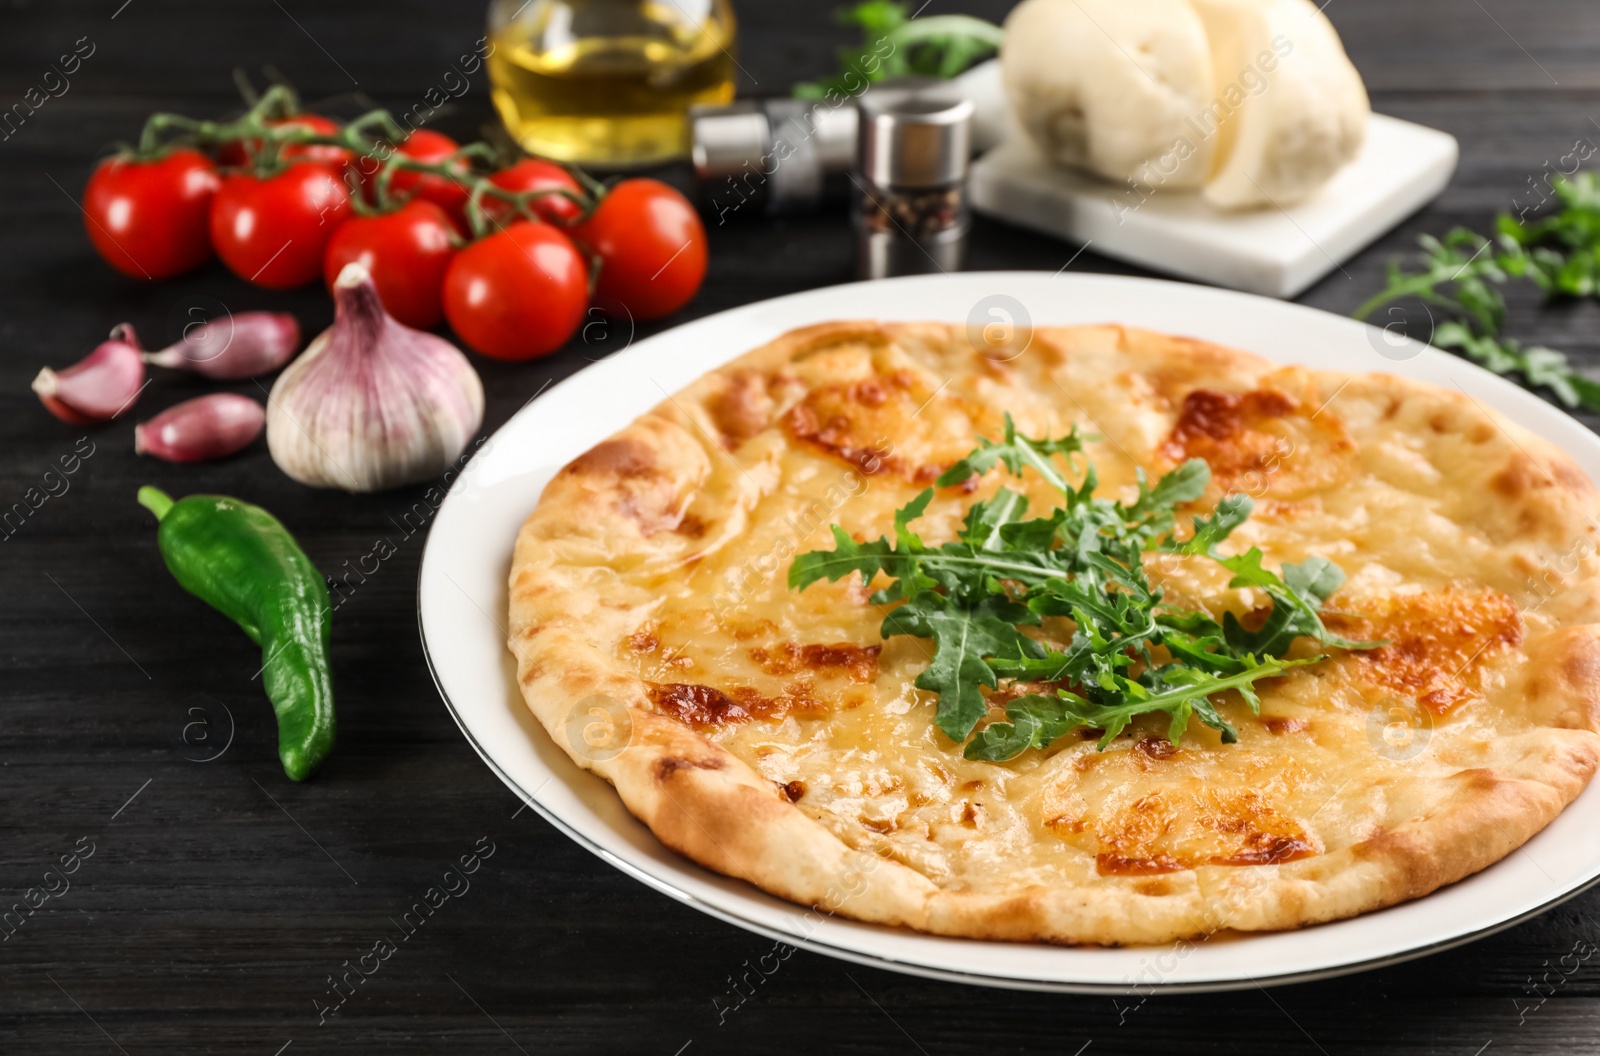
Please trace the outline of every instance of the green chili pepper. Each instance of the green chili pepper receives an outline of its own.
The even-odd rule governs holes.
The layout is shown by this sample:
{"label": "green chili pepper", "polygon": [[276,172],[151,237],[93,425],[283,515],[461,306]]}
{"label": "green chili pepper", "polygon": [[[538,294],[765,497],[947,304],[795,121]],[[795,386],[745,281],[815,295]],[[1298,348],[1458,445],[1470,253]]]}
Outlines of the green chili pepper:
{"label": "green chili pepper", "polygon": [[310,776],[327,756],[334,742],[335,722],[328,652],[331,610],[326,581],[283,525],[262,508],[225,496],[191,495],[176,502],[155,487],[141,487],[137,500],[159,518],[158,544],[170,571],[184,588],[236,622],[263,651],[263,682],[276,714],[279,730],[279,755],[286,775],[297,782]]}

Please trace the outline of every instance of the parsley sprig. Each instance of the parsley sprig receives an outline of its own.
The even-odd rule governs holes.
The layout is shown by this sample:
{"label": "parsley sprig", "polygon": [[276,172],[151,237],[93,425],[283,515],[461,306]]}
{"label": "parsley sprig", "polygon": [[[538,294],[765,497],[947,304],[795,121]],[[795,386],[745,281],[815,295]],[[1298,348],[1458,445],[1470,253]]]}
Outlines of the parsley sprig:
{"label": "parsley sprig", "polygon": [[[890,580],[869,598],[874,605],[894,605],[881,624],[882,636],[913,635],[934,642],[933,656],[914,684],[939,696],[935,723],[973,759],[1002,761],[1051,743],[1079,726],[1102,731],[1102,750],[1138,715],[1165,713],[1170,741],[1178,742],[1192,715],[1233,743],[1238,733],[1216,710],[1212,696],[1232,690],[1257,712],[1256,682],[1326,658],[1326,654],[1287,660],[1290,645],[1304,636],[1321,648],[1365,649],[1382,643],[1352,641],[1329,632],[1318,615],[1324,602],[1344,581],[1341,569],[1320,556],[1284,566],[1281,576],[1263,567],[1260,549],[1225,557],[1216,549],[1251,513],[1252,499],[1232,494],[1194,521],[1192,535],[1177,538],[1176,507],[1199,500],[1211,480],[1208,464],[1193,458],[1150,486],[1141,471],[1137,497],[1130,504],[1096,496],[1096,470],[1085,461],[1080,484],[1070,482],[1084,445],[1075,430],[1060,439],[1034,439],[1018,434],[1008,414],[1003,442],[987,441],[936,479],[937,486],[956,486],[1001,464],[1015,477],[1031,469],[1060,491],[1064,501],[1044,516],[1028,518],[1028,498],[1005,487],[969,508],[957,539],[930,547],[910,528],[934,498],[930,487],[895,513],[893,537],[859,542],[835,524],[835,549],[799,555],[788,572],[791,589],[859,573],[868,584],[881,574]],[[1273,602],[1262,626],[1249,630],[1229,612],[1222,620],[1165,605],[1143,568],[1144,552],[1208,556],[1233,573],[1229,588],[1256,588]],[[1020,694],[1005,705],[1005,717],[972,734],[990,709],[985,693],[1012,681],[1057,683],[1053,694]],[[1023,631],[1041,627],[1048,616],[1072,620],[1072,636],[1061,649]]]}
{"label": "parsley sprig", "polygon": [[1430,342],[1440,348],[1460,350],[1466,357],[1498,374],[1520,374],[1529,385],[1549,388],[1563,404],[1600,411],[1600,385],[1575,370],[1562,352],[1543,346],[1525,346],[1501,335],[1507,307],[1501,288],[1511,279],[1529,280],[1550,298],[1600,296],[1600,181],[1590,172],[1572,178],[1560,177],[1551,183],[1560,204],[1556,213],[1527,223],[1504,212],[1498,216],[1494,241],[1459,227],[1441,239],[1422,235],[1417,270],[1407,271],[1391,263],[1386,288],[1358,308],[1352,316],[1363,320],[1388,302],[1411,297],[1450,312],[1450,318],[1436,326]]}

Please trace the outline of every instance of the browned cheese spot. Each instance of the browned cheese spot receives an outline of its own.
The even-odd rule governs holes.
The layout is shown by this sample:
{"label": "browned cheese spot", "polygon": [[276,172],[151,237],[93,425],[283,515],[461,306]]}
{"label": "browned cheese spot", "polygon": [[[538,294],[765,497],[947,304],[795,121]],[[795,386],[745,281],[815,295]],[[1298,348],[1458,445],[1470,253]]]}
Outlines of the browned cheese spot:
{"label": "browned cheese spot", "polygon": [[612,476],[623,479],[636,478],[656,473],[656,462],[653,450],[643,442],[631,437],[603,441],[568,464],[563,471],[569,475]]}
{"label": "browned cheese spot", "polygon": [[[1213,487],[1226,491],[1244,491],[1259,498],[1291,498],[1329,486],[1339,479],[1354,448],[1337,416],[1279,390],[1268,388],[1237,393],[1198,389],[1187,393],[1169,436],[1159,450],[1160,456],[1175,466],[1191,458],[1202,458],[1210,465]],[[1268,502],[1259,504],[1258,513],[1284,512]]]}
{"label": "browned cheese spot", "polygon": [[732,686],[724,690],[701,684],[646,682],[647,694],[658,710],[702,733],[711,732],[754,721],[777,721],[792,713],[804,717],[818,717],[828,714],[828,705],[815,696],[812,685],[805,683],[792,683],[776,696],[769,696],[749,686]]}
{"label": "browned cheese spot", "polygon": [[654,773],[658,783],[665,783],[681,771],[697,769],[702,770],[718,770],[723,768],[724,764],[720,758],[714,757],[702,759],[693,759],[681,757],[664,757],[654,763]]}
{"label": "browned cheese spot", "polygon": [[1504,466],[1489,479],[1489,486],[1496,494],[1510,501],[1525,500],[1539,491],[1551,488],[1584,496],[1594,490],[1589,478],[1564,458],[1537,460],[1524,451],[1518,450],[1509,455]]}
{"label": "browned cheese spot", "polygon": [[1147,758],[1153,760],[1167,759],[1176,753],[1177,747],[1171,740],[1162,736],[1146,736],[1135,743],[1134,749]]}
{"label": "browned cheese spot", "polygon": [[661,711],[702,732],[772,716],[774,702],[745,687],[736,687],[729,693],[706,685],[677,683],[648,683],[648,696]]}
{"label": "browned cheese spot", "polygon": [[975,445],[977,426],[984,412],[957,397],[929,389],[907,370],[877,375],[853,382],[822,385],[814,388],[784,416],[783,424],[792,438],[850,464],[865,475],[888,473],[918,485],[929,484]]}
{"label": "browned cheese spot", "polygon": [[1368,651],[1352,652],[1341,662],[1351,665],[1357,677],[1371,684],[1409,697],[1439,715],[1475,695],[1477,667],[1498,652],[1521,644],[1524,629],[1516,602],[1495,590],[1468,591],[1451,589],[1446,591],[1340,599],[1339,611],[1324,614],[1324,624],[1341,635],[1362,640],[1388,640],[1387,645]]}
{"label": "browned cheese spot", "polygon": [[610,484],[617,510],[634,521],[643,535],[648,536],[658,531],[676,529],[682,518],[677,489],[671,476],[662,470],[654,451],[647,443],[630,436],[603,441],[563,468],[562,475],[589,478],[599,485]]}
{"label": "browned cheese spot", "polygon": [[1318,853],[1318,849],[1296,822],[1274,809],[1263,792],[1253,789],[1204,788],[1179,794],[1162,790],[1140,798],[1110,823],[1095,826],[1103,849],[1096,856],[1097,872],[1115,875],[1152,875],[1206,864],[1244,866],[1282,863]]}
{"label": "browned cheese spot", "polygon": [[759,373],[749,370],[737,370],[727,377],[723,388],[707,401],[707,409],[722,438],[724,446],[732,450],[770,425],[775,403],[768,392],[765,378]]}
{"label": "browned cheese spot", "polygon": [[1248,866],[1280,863],[1320,853],[1320,846],[1299,821],[1280,807],[1306,779],[1300,769],[1276,754],[1243,752],[1231,745],[1220,749],[1175,746],[1161,737],[1145,737],[1128,749],[1086,754],[1047,787],[1042,804],[1042,822],[1062,840],[1095,856],[1097,871],[1105,875],[1153,875],[1208,865]]}
{"label": "browned cheese spot", "polygon": [[689,539],[698,539],[704,536],[708,528],[706,521],[691,513],[686,513],[675,526],[673,530]]}
{"label": "browned cheese spot", "polygon": [[881,645],[860,646],[847,643],[798,645],[791,642],[783,642],[771,647],[754,646],[749,649],[750,657],[769,674],[782,676],[803,672],[812,673],[843,674],[858,682],[870,682],[875,678]]}

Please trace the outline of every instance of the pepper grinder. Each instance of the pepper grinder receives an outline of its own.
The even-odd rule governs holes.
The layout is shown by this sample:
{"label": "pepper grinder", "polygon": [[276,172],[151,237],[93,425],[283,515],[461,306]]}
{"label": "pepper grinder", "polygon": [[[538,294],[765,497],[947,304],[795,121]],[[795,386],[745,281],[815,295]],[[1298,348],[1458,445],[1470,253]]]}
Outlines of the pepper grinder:
{"label": "pepper grinder", "polygon": [[690,110],[692,156],[706,209],[720,226],[749,206],[749,213],[769,216],[812,209],[823,201],[846,197],[850,188],[847,176],[854,164],[857,139],[857,114],[853,100],[842,104],[779,98],[738,102],[724,107],[695,107]]}
{"label": "pepper grinder", "polygon": [[857,196],[855,217],[859,233],[859,270],[862,278],[960,270],[970,221],[966,184],[971,146],[972,103],[945,82],[879,86],[859,100],[858,143],[859,172],[852,176]]}

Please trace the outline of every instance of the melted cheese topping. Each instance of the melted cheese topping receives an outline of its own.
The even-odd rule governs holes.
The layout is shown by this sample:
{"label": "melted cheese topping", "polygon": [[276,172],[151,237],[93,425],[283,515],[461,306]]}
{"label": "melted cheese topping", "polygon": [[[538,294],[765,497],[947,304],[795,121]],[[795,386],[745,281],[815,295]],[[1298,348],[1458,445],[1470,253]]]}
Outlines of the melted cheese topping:
{"label": "melted cheese topping", "polygon": [[[652,705],[722,743],[848,844],[890,854],[947,888],[1011,890],[1026,884],[1160,883],[1170,870],[1240,868],[1312,856],[1361,841],[1422,812],[1437,779],[1481,763],[1494,739],[1529,727],[1511,692],[1524,675],[1521,642],[1564,621],[1532,588],[1531,570],[1562,549],[1481,482],[1485,453],[1505,457],[1503,437],[1482,418],[1431,391],[1411,401],[1393,386],[1352,382],[1339,391],[1299,369],[1273,371],[1196,343],[1191,357],[1144,353],[1118,327],[1080,330],[1071,349],[1041,337],[1013,363],[988,362],[939,327],[922,336],[845,335],[767,374],[743,370],[703,383],[692,422],[711,450],[711,478],[676,516],[678,559],[642,562],[621,572],[645,618],[617,657],[649,685]],[[1258,512],[1225,549],[1263,548],[1270,568],[1317,553],[1338,561],[1350,578],[1329,604],[1329,624],[1347,636],[1387,638],[1391,644],[1262,683],[1260,719],[1231,693],[1217,703],[1241,737],[1229,746],[1196,722],[1175,750],[1158,722],[1137,722],[1105,751],[1076,736],[1004,764],[970,761],[934,726],[935,698],[912,684],[931,656],[927,641],[878,635],[884,613],[857,577],[791,592],[785,576],[795,554],[832,547],[831,523],[861,540],[892,532],[892,515],[981,436],[999,437],[1005,409],[1029,436],[1084,431],[1103,495],[1132,497],[1139,468],[1154,474],[1195,455],[1213,464],[1216,482],[1197,514],[1228,489],[1254,494]],[[1172,604],[1247,617],[1268,602],[1254,591],[1228,589],[1228,574],[1208,559],[1150,556],[1150,571]],[[1033,473],[1015,480],[996,472],[963,488],[941,489],[915,529],[931,544],[954,538],[967,507],[1003,484],[1026,494],[1039,514],[1059,500]],[[1539,487],[1531,470],[1504,488]],[[1591,546],[1580,575],[1595,576]]]}

